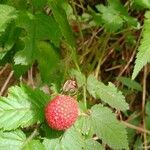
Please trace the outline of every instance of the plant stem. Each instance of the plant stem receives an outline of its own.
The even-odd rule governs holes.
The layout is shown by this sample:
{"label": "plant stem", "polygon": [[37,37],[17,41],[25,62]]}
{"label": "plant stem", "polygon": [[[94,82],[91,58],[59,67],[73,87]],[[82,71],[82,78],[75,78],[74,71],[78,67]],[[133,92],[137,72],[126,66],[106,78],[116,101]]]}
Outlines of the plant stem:
{"label": "plant stem", "polygon": [[146,129],[144,129],[140,127],[138,127],[125,121],[121,121],[123,124],[129,128],[134,129],[141,132],[146,133],[150,135],[150,131]]}

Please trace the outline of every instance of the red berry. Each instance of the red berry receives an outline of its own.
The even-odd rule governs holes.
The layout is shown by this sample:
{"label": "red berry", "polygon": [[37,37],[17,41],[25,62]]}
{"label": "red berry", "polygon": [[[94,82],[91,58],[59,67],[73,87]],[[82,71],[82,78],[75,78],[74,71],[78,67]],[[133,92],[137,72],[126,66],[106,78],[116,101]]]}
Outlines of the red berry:
{"label": "red berry", "polygon": [[76,100],[72,97],[64,95],[60,95],[58,96],[57,96],[49,102],[47,106],[46,105],[45,114],[46,120],[49,126],[54,129],[57,130],[63,130],[67,129],[72,126],[75,122],[78,116],[78,104]]}

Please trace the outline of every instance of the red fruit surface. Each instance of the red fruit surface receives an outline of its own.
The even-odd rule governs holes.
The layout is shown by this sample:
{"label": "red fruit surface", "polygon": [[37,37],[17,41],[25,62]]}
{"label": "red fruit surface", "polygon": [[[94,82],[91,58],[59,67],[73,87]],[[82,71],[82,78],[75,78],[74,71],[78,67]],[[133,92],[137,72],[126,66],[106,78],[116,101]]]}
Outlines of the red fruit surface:
{"label": "red fruit surface", "polygon": [[76,100],[72,97],[64,95],[59,95],[57,96],[49,102],[47,106],[46,105],[45,114],[46,120],[49,126],[54,129],[57,130],[65,130],[71,127],[75,122],[78,116],[78,104]]}

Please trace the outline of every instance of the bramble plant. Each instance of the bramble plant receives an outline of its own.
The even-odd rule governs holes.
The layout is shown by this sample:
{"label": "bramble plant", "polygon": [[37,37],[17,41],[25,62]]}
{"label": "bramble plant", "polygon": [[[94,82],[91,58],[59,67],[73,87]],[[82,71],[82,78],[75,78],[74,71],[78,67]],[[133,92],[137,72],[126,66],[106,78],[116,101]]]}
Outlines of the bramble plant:
{"label": "bramble plant", "polygon": [[[69,0],[0,0],[0,61],[1,67],[9,63],[15,78],[15,85],[9,86],[8,91],[2,88],[0,100],[0,150],[32,150],[36,149],[41,150],[80,150],[127,149],[141,148],[148,149],[150,141],[150,110],[150,103],[148,98],[146,101],[146,80],[147,74],[145,73],[143,79],[143,84],[138,83],[142,80],[134,80],[142,69],[149,62],[150,50],[150,5],[148,1],[144,0],[137,1],[133,0],[123,2],[119,0],[95,1]],[[142,92],[142,105],[140,108],[135,99],[140,92]],[[132,63],[136,54],[136,48],[138,50],[134,66]],[[113,70],[120,68],[120,72],[113,72]],[[143,138],[143,140],[135,130],[139,131]],[[134,103],[139,109],[137,110],[133,107]],[[129,70],[133,71],[132,76]],[[139,127],[142,123],[143,128]],[[124,59],[129,56],[128,60]]]}

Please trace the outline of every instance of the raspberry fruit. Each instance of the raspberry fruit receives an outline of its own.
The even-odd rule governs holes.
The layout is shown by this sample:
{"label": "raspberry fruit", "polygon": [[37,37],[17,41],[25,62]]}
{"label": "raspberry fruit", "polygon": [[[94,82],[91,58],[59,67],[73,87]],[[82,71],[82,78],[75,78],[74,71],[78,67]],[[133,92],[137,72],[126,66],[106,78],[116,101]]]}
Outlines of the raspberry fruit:
{"label": "raspberry fruit", "polygon": [[65,130],[72,126],[75,122],[78,116],[78,104],[76,100],[72,97],[64,95],[61,95],[57,96],[49,102],[47,106],[46,105],[45,113],[45,117],[47,122],[50,127],[56,130]]}

